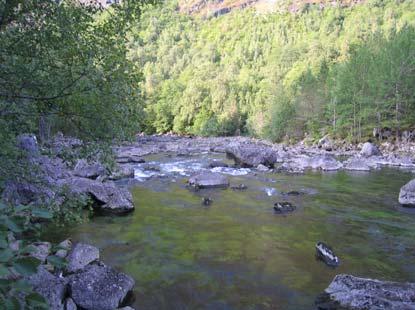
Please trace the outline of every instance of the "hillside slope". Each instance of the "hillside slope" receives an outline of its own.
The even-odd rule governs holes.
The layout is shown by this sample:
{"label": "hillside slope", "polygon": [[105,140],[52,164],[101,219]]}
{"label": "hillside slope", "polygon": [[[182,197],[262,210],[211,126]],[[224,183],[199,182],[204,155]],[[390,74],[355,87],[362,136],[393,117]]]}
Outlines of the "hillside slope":
{"label": "hillside slope", "polygon": [[131,44],[130,57],[142,71],[144,80],[140,86],[146,105],[146,131],[151,132],[166,132],[170,131],[203,135],[230,135],[242,133],[279,140],[284,139],[301,139],[307,134],[317,136],[327,133],[356,140],[367,138],[375,127],[407,128],[415,125],[415,28],[415,2],[388,0],[383,1],[369,0],[363,4],[347,7],[312,7],[299,13],[279,12],[268,14],[258,14],[253,10],[236,10],[219,18],[206,19],[178,12],[176,7],[160,7],[149,10],[143,16],[142,24],[135,29]]}
{"label": "hillside slope", "polygon": [[364,0],[286,0],[180,0],[179,5],[180,11],[190,14],[202,15],[207,17],[211,16],[216,17],[230,12],[235,9],[240,9],[248,7],[253,7],[262,12],[288,11],[293,12],[299,12],[310,6],[318,6],[319,8],[332,7],[345,7],[350,6],[364,2]]}

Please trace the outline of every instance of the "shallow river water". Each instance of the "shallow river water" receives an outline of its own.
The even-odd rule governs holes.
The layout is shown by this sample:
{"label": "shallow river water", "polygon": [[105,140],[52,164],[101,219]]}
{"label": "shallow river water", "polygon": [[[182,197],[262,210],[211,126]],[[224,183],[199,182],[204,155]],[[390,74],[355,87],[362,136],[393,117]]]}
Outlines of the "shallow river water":
{"label": "shallow river water", "polygon": [[[248,188],[245,192],[226,189],[191,191],[186,186],[187,176],[213,159],[225,159],[219,155],[204,154],[192,157],[158,156],[147,158],[147,163],[137,166],[135,183],[132,188],[136,209],[132,214],[120,217],[96,217],[86,223],[46,233],[49,239],[60,241],[67,237],[99,246],[104,262],[134,277],[136,282],[134,307],[138,309],[314,309],[314,298],[327,287],[336,274],[343,273],[386,280],[415,281],[415,212],[402,208],[397,204],[398,189],[415,175],[411,172],[394,169],[383,169],[370,172],[337,172],[331,173],[311,172],[301,175],[289,175],[277,173],[261,173],[245,169],[229,169],[221,172],[227,173],[232,185],[245,184]],[[318,240],[330,244],[342,262],[335,270],[315,259],[315,244]],[[294,213],[284,216],[273,214],[273,204],[278,201],[290,201],[298,207]],[[286,197],[281,193],[296,190],[305,195]],[[202,206],[201,199],[208,196],[214,200],[210,206]]]}

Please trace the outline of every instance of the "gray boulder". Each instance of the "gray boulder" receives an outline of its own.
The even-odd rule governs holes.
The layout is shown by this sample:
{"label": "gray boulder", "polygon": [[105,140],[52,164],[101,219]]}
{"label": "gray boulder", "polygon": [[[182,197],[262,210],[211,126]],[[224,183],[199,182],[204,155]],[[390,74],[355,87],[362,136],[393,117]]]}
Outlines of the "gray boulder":
{"label": "gray boulder", "polygon": [[342,163],[336,160],[333,156],[329,155],[318,155],[311,157],[305,155],[301,155],[292,158],[283,164],[280,168],[291,171],[302,171],[306,169],[311,169],[327,171],[333,171],[341,169],[343,167]]}
{"label": "gray boulder", "polygon": [[62,185],[68,186],[72,193],[91,196],[96,203],[94,208],[100,211],[117,214],[126,213],[135,209],[132,201],[132,195],[127,189],[118,187],[112,182],[105,182],[103,183],[98,181],[85,178],[74,177],[62,181]]}
{"label": "gray boulder", "polygon": [[351,275],[342,274],[336,276],[329,286],[325,291],[325,300],[321,298],[317,304],[320,309],[334,309],[343,308],[356,310],[377,309],[404,310],[415,309],[415,283],[406,283],[390,282],[361,278],[355,277]]}
{"label": "gray boulder", "polygon": [[116,309],[122,305],[126,298],[128,293],[133,289],[135,283],[132,278],[109,267],[102,265],[92,264],[94,265],[89,265],[79,272],[69,277],[69,284],[71,292],[71,297],[79,308],[91,310],[109,310]]}
{"label": "gray boulder", "polygon": [[134,176],[134,167],[129,165],[120,165],[110,174],[109,179],[112,180],[117,180],[127,178],[133,178]]}
{"label": "gray boulder", "polygon": [[227,177],[218,173],[206,172],[204,172],[191,176],[188,181],[189,185],[193,186],[197,188],[225,188],[229,186],[229,181]]}
{"label": "gray boulder", "polygon": [[19,148],[23,151],[30,157],[35,157],[39,155],[39,149],[37,139],[35,135],[31,134],[22,134],[17,137],[17,144]]}
{"label": "gray boulder", "polygon": [[99,250],[95,247],[87,244],[81,243],[77,243],[72,249],[69,253],[67,259],[68,262],[67,269],[68,272],[75,272],[82,269],[89,264],[95,261],[99,261]]}
{"label": "gray boulder", "polygon": [[65,310],[77,310],[77,307],[75,303],[72,298],[67,298],[65,301]]}
{"label": "gray boulder", "polygon": [[106,175],[107,172],[105,168],[102,164],[96,162],[94,163],[89,163],[84,159],[80,159],[75,166],[73,174],[80,177],[87,178],[95,179],[99,176]]}
{"label": "gray boulder", "polygon": [[381,153],[377,146],[370,142],[367,142],[363,144],[360,154],[365,157],[368,157],[381,155]]}
{"label": "gray boulder", "polygon": [[370,170],[373,165],[374,164],[369,163],[365,158],[355,157],[357,158],[352,158],[345,162],[344,167],[345,170],[360,171],[370,171]]}
{"label": "gray boulder", "polygon": [[415,179],[413,179],[402,187],[400,190],[399,197],[399,203],[405,206],[410,206],[415,207]]}
{"label": "gray boulder", "polygon": [[49,255],[51,252],[52,245],[48,242],[36,242],[32,244],[31,245],[32,249],[33,249],[29,255],[35,258],[36,258],[43,263]]}
{"label": "gray boulder", "polygon": [[277,163],[278,159],[277,152],[270,147],[259,145],[239,144],[229,146],[226,150],[227,157],[233,159],[236,165],[243,167],[256,167],[261,164],[269,168],[273,168],[275,163]]}
{"label": "gray boulder", "polygon": [[42,266],[40,266],[37,273],[29,277],[28,282],[32,286],[33,290],[45,298],[47,302],[51,309],[58,310],[64,310],[63,300],[65,297],[67,290],[67,284],[65,278],[60,278],[55,276],[49,272]]}

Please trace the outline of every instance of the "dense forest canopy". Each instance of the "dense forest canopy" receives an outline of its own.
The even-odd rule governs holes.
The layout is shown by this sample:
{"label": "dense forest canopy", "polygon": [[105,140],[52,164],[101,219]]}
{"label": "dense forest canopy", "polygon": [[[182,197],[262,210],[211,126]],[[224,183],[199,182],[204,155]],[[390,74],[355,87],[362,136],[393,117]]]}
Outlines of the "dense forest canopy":
{"label": "dense forest canopy", "polygon": [[355,140],[366,138],[374,127],[408,128],[414,124],[415,112],[414,86],[415,82],[415,3],[411,1],[372,1],[350,7],[306,5],[297,14],[287,11],[263,14],[254,9],[236,10],[217,18],[205,18],[180,13],[179,4],[175,2],[147,9],[140,24],[136,25],[130,35],[129,58],[142,69],[144,79],[140,84],[146,111],[145,128],[147,132],[166,132],[191,133],[199,135],[230,135],[242,133],[277,140],[302,138],[306,132],[316,137],[328,133]]}

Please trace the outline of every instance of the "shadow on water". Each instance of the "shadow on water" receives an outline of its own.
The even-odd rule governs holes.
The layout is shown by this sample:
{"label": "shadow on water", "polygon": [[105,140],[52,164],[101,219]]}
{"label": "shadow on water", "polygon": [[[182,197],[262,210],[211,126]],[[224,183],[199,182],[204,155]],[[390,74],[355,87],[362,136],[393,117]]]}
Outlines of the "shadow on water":
{"label": "shadow on water", "polygon": [[[132,188],[137,211],[126,217],[97,217],[89,222],[71,228],[44,233],[58,240],[67,237],[94,244],[101,248],[104,261],[133,276],[136,281],[136,309],[313,309],[314,298],[325,289],[337,273],[348,273],[358,276],[400,281],[415,281],[415,269],[414,265],[415,215],[412,211],[401,209],[397,204],[398,189],[413,176],[409,173],[391,169],[384,169],[366,173],[324,173],[310,172],[303,175],[263,174],[250,174],[243,176],[229,176],[232,184],[246,184],[248,189],[244,191],[227,190],[191,191],[184,186],[186,178],[182,175],[164,178],[150,178]],[[332,245],[342,264],[335,270],[315,260],[314,244],[320,240]],[[295,212],[285,216],[275,215],[272,210],[273,202],[287,200],[298,206]],[[293,190],[306,193],[298,196],[283,196],[282,193]],[[214,200],[210,206],[203,206],[201,202],[206,195]],[[276,189],[271,194],[266,188]]]}

